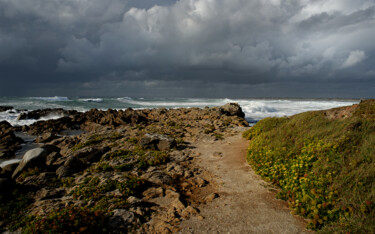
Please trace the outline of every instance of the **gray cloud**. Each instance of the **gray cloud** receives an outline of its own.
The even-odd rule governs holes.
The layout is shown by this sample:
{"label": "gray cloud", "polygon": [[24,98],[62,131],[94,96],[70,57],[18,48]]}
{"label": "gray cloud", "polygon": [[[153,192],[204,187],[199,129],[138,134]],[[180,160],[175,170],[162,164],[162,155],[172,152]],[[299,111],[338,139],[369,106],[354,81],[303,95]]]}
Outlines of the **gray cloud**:
{"label": "gray cloud", "polygon": [[375,2],[364,0],[354,2],[347,0],[286,0],[258,1],[236,0],[231,1],[217,0],[160,0],[148,1],[144,0],[76,1],[56,0],[47,2],[39,0],[0,0],[0,95],[49,95],[125,95],[143,96],[148,95],[167,96],[307,96],[311,97],[328,96],[357,97],[372,96],[375,85],[374,75],[375,45],[372,41],[375,36]]}

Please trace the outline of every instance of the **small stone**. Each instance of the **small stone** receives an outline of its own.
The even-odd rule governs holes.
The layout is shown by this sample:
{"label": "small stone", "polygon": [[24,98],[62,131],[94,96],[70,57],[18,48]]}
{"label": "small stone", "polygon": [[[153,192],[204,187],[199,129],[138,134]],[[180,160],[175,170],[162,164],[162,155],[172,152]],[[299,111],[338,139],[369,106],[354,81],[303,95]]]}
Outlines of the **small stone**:
{"label": "small stone", "polygon": [[215,157],[223,157],[223,153],[221,152],[214,152],[213,155]]}
{"label": "small stone", "polygon": [[211,193],[213,194],[208,195],[205,199],[206,202],[210,202],[219,197],[220,196],[216,193]]}
{"label": "small stone", "polygon": [[204,217],[200,215],[198,215],[197,218],[202,221],[203,219],[204,221]]}

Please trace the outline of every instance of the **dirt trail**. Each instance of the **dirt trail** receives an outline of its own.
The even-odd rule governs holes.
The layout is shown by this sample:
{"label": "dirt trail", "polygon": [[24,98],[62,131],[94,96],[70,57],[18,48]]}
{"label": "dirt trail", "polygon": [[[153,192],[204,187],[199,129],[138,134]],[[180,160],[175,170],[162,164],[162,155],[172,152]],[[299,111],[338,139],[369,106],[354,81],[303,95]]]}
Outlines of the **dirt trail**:
{"label": "dirt trail", "polygon": [[271,192],[268,184],[262,181],[260,177],[256,175],[246,161],[245,158],[248,141],[242,138],[241,134],[244,129],[240,127],[234,136],[227,136],[224,140],[214,141],[201,141],[194,144],[198,156],[196,162],[199,167],[208,171],[217,187],[216,190],[220,197],[200,207],[200,215],[204,217],[203,221],[195,217],[181,222],[181,233],[308,233],[305,229],[306,223],[302,218],[292,216],[287,208],[286,203],[275,198],[275,193]]}

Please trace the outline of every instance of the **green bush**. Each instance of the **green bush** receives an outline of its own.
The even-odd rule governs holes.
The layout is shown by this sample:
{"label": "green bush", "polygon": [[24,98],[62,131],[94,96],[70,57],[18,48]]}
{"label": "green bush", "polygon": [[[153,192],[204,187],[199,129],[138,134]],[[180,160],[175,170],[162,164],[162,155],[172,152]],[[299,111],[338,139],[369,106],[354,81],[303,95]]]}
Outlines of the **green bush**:
{"label": "green bush", "polygon": [[360,114],[354,114],[351,118],[341,119],[331,119],[326,118],[323,111],[315,112],[309,112],[293,116],[289,118],[267,118],[258,122],[254,127],[244,132],[243,136],[251,140],[248,150],[247,159],[253,169],[267,181],[271,182],[282,189],[277,196],[282,199],[287,200],[293,214],[298,214],[302,215],[310,220],[308,227],[325,232],[375,232],[375,217],[374,213],[375,193],[375,122],[370,118],[374,112],[374,101],[371,101],[371,107],[367,108],[368,102],[361,103],[358,109]]}

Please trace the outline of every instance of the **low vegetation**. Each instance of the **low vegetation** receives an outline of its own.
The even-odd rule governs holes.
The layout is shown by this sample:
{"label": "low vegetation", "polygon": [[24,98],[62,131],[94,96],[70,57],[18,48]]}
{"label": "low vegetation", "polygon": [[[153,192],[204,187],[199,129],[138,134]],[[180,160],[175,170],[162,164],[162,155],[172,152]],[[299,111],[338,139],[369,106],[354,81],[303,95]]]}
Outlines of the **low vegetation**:
{"label": "low vegetation", "polygon": [[310,112],[304,113],[287,118],[265,118],[243,134],[250,142],[247,155],[247,160],[256,172],[266,180],[280,187],[278,197],[282,199],[287,200],[293,214],[299,214],[311,220],[307,227],[324,232],[375,233],[375,227],[375,121],[375,101],[369,100],[360,103],[351,114],[346,117],[328,118],[325,111]]}

